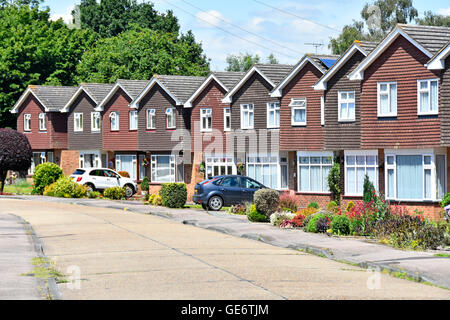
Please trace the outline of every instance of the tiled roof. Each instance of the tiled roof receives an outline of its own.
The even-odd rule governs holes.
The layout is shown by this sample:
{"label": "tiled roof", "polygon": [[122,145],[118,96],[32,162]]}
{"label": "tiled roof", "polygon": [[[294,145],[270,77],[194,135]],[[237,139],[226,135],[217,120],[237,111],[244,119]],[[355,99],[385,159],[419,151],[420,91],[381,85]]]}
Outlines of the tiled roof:
{"label": "tiled roof", "polygon": [[230,90],[231,89],[240,81],[245,74],[244,72],[221,72],[217,71],[219,72],[212,72],[218,79],[220,81]]}
{"label": "tiled roof", "polygon": [[354,41],[368,54],[369,54],[376,48],[379,43],[379,42],[361,41]]}
{"label": "tiled roof", "polygon": [[294,66],[292,65],[274,64],[256,64],[255,67],[259,70],[267,77],[276,85],[280,83],[290,72],[293,68]]}
{"label": "tiled roof", "polygon": [[107,84],[87,83],[81,83],[82,87],[88,92],[91,97],[95,99],[96,102],[99,103],[103,101],[103,100],[108,94],[112,89],[114,86],[114,84]]}
{"label": "tiled roof", "polygon": [[30,85],[29,88],[44,105],[45,108],[50,112],[59,112],[69,101],[76,92],[78,87],[58,86],[40,86]]}
{"label": "tiled roof", "polygon": [[155,78],[176,98],[183,104],[196,92],[198,88],[202,85],[206,78],[204,77],[183,76],[161,75],[156,75]]}
{"label": "tiled roof", "polygon": [[151,81],[147,80],[129,80],[119,79],[117,82],[130,94],[132,99],[136,99],[139,95],[145,88],[149,83]]}
{"label": "tiled roof", "polygon": [[305,55],[307,56],[313,60],[322,70],[320,70],[324,72],[326,71],[334,64],[339,57],[338,55],[324,55],[310,54]]}
{"label": "tiled roof", "polygon": [[423,46],[427,50],[433,55],[440,51],[444,45],[446,45],[450,40],[450,27],[430,26],[414,25],[410,25],[400,24],[397,26],[404,31],[412,38]]}

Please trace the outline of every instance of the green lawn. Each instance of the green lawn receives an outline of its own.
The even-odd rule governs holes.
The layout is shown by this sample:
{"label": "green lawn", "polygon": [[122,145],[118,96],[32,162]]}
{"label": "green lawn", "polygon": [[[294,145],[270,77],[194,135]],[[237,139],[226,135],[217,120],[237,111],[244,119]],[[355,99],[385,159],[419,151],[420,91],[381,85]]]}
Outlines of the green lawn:
{"label": "green lawn", "polygon": [[32,190],[32,188],[31,184],[25,182],[21,182],[16,184],[10,185],[5,185],[4,191],[5,193],[16,194],[31,194]]}
{"label": "green lawn", "polygon": [[[185,208],[198,209],[203,209],[201,205],[185,205]],[[226,211],[231,208],[229,207],[224,207],[220,210],[222,211]]]}

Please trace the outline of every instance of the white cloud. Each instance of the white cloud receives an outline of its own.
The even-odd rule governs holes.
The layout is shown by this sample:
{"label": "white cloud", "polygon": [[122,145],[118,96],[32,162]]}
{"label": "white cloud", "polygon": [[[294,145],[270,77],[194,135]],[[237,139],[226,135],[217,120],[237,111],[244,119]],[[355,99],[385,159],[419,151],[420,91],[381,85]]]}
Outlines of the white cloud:
{"label": "white cloud", "polygon": [[439,9],[437,12],[438,14],[446,16],[450,16],[450,7],[448,8]]}
{"label": "white cloud", "polygon": [[215,10],[212,10],[208,11],[204,11],[200,12],[196,15],[197,21],[198,22],[200,26],[207,28],[211,28],[220,26],[224,21],[228,21],[219,11]]}
{"label": "white cloud", "polygon": [[71,24],[73,19],[71,14],[75,7],[76,6],[69,6],[66,11],[66,13],[59,13],[53,14],[50,16],[50,20],[55,21],[56,21],[62,18],[65,23],[67,24]]}

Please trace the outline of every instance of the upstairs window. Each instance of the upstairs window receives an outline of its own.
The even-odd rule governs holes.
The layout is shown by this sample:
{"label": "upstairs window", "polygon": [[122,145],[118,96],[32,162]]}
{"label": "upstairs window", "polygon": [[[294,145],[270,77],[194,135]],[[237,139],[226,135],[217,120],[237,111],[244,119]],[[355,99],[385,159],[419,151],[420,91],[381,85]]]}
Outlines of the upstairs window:
{"label": "upstairs window", "polygon": [[241,105],[241,129],[254,129],[254,105],[252,104],[245,104]]}
{"label": "upstairs window", "polygon": [[74,116],[74,131],[77,132],[82,132],[83,130],[83,113],[75,113]]}
{"label": "upstairs window", "polygon": [[46,123],[46,114],[44,113],[40,113],[39,116],[39,130],[41,131],[45,131],[47,130]]}
{"label": "upstairs window", "polygon": [[119,123],[119,112],[111,112],[110,115],[110,125],[111,131],[118,131],[120,130]]}
{"label": "upstairs window", "polygon": [[231,108],[224,108],[224,131],[231,131]]}
{"label": "upstairs window", "polygon": [[129,130],[137,130],[138,128],[138,111],[130,111],[129,114]]}
{"label": "upstairs window", "polygon": [[418,115],[433,115],[438,114],[438,79],[432,80],[418,80]]}
{"label": "upstairs window", "polygon": [[378,117],[397,117],[397,82],[383,82],[378,84]]}
{"label": "upstairs window", "polygon": [[167,108],[166,111],[166,123],[167,129],[176,129],[176,123],[175,108]]}
{"label": "upstairs window", "polygon": [[279,128],[280,126],[280,105],[277,101],[272,103],[268,103],[267,106],[267,128]]}
{"label": "upstairs window", "polygon": [[24,117],[24,131],[31,131],[31,114],[25,114]]}
{"label": "upstairs window", "polygon": [[99,132],[101,129],[101,119],[100,112],[92,112],[91,115],[91,131],[94,132]]}
{"label": "upstairs window", "polygon": [[200,110],[201,124],[201,132],[211,132],[212,130],[212,109],[202,109]]}
{"label": "upstairs window", "polygon": [[338,92],[338,100],[339,110],[338,121],[343,122],[351,122],[355,121],[355,92],[353,91],[347,91],[343,92],[342,91]]}
{"label": "upstairs window", "polygon": [[156,128],[156,110],[154,109],[147,109],[147,129],[150,130],[155,130]]}
{"label": "upstairs window", "polygon": [[292,118],[291,122],[292,126],[306,126],[307,122],[306,106],[307,102],[306,98],[294,98],[296,99],[292,99],[290,104],[291,110]]}

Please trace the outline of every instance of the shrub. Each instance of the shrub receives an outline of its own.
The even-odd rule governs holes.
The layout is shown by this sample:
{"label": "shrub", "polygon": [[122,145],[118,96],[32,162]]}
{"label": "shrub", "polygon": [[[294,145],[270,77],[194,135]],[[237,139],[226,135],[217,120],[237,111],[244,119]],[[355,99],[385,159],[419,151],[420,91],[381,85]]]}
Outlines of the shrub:
{"label": "shrub", "polygon": [[313,202],[309,203],[309,204],[307,208],[310,208],[319,209],[319,206],[317,202]]}
{"label": "shrub", "polygon": [[270,223],[275,226],[279,226],[285,221],[294,219],[296,215],[292,213],[288,212],[275,212],[277,213],[273,213],[270,217]]}
{"label": "shrub", "polygon": [[100,197],[101,193],[96,191],[90,191],[92,192],[88,192],[87,196],[89,196],[87,197],[91,199],[95,199],[99,197]]}
{"label": "shrub", "polygon": [[54,197],[67,198],[81,198],[86,197],[87,193],[87,187],[80,185],[75,182],[69,177],[61,177],[49,188],[48,193],[53,193]]}
{"label": "shrub", "polygon": [[[317,226],[317,222],[321,219],[325,219],[327,218],[325,214],[319,213],[321,214],[319,214],[312,216],[311,217],[306,226],[306,231],[312,233],[317,233],[318,231]],[[326,233],[326,230],[325,231]]]}
{"label": "shrub", "polygon": [[149,198],[148,200],[150,204],[154,205],[155,206],[161,206],[162,204],[162,200],[161,196],[160,196],[156,194],[152,194]]}
{"label": "shrub", "polygon": [[265,214],[261,214],[257,209],[255,204],[251,205],[247,214],[249,221],[256,222],[268,222],[268,219],[266,215]]}
{"label": "shrub", "polygon": [[330,228],[330,220],[328,216],[326,216],[326,217],[318,219],[316,225],[317,233],[327,233],[327,232]]}
{"label": "shrub", "polygon": [[337,213],[339,209],[337,203],[334,201],[330,201],[327,206],[326,209],[326,210],[330,212]]}
{"label": "shrub", "polygon": [[363,201],[366,203],[368,203],[374,200],[376,195],[376,192],[374,186],[370,180],[367,174],[366,174],[364,179],[363,188]]}
{"label": "shrub", "polygon": [[355,203],[353,201],[349,201],[349,203],[348,203],[346,208],[346,212],[350,212],[352,209],[353,208],[355,207]]}
{"label": "shrub", "polygon": [[280,225],[280,228],[287,229],[293,228],[294,226],[292,220],[287,220],[283,221]]}
{"label": "shrub", "polygon": [[293,227],[295,227],[300,228],[304,226],[304,222],[306,218],[307,217],[301,214],[300,215],[296,215],[292,220]]}
{"label": "shrub", "polygon": [[331,228],[335,234],[342,235],[349,235],[350,233],[350,219],[345,216],[335,215],[331,221]]}
{"label": "shrub", "polygon": [[242,204],[240,204],[232,206],[229,210],[230,213],[238,215],[245,215],[247,210],[247,209],[246,205]]}
{"label": "shrub", "polygon": [[441,202],[442,209],[443,208],[444,208],[450,204],[450,193],[446,193],[446,194]]}
{"label": "shrub", "polygon": [[316,214],[319,210],[315,208],[306,208],[308,209],[303,209],[296,213],[298,215],[304,215],[306,217]]}
{"label": "shrub", "polygon": [[285,192],[280,196],[279,201],[279,208],[283,210],[284,211],[288,209],[292,212],[296,212],[298,207],[298,203],[297,198],[295,195],[291,195],[289,192]]}
{"label": "shrub", "polygon": [[61,168],[57,165],[52,163],[46,163],[36,166],[33,177],[34,185],[33,190],[33,194],[43,194],[45,187],[55,182],[63,176],[63,172]]}
{"label": "shrub", "polygon": [[130,178],[130,174],[126,171],[119,171],[118,174],[122,177],[126,178]]}
{"label": "shrub", "polygon": [[43,195],[46,196],[53,197],[55,196],[54,189],[55,183],[52,183],[52,184],[45,187],[44,190]]}
{"label": "shrub", "polygon": [[254,202],[259,213],[264,214],[268,218],[276,211],[279,205],[280,197],[278,191],[270,189],[261,189],[256,191],[254,195]]}
{"label": "shrub", "polygon": [[186,184],[182,183],[163,183],[159,194],[162,200],[162,205],[169,208],[184,208],[187,201],[187,189]]}
{"label": "shrub", "polygon": [[111,187],[113,188],[108,188],[104,190],[104,197],[113,200],[120,200],[125,198],[126,193],[124,188],[118,187]]}
{"label": "shrub", "polygon": [[145,192],[148,192],[149,188],[149,181],[148,177],[144,177],[141,183],[141,190]]}
{"label": "shrub", "polygon": [[328,185],[329,189],[338,205],[340,204],[340,198],[341,194],[340,185],[341,181],[340,166],[340,159],[339,157],[335,157],[334,164],[327,178],[328,182]]}

